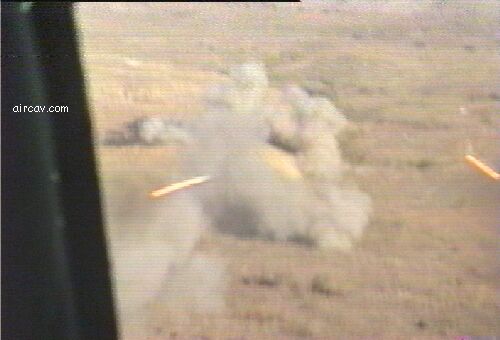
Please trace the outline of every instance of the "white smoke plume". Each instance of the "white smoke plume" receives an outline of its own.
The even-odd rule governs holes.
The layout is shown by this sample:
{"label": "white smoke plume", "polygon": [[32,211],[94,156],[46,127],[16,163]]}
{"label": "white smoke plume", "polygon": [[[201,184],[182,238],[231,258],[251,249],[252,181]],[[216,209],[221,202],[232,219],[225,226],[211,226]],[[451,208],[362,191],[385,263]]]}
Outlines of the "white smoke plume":
{"label": "white smoke plume", "polygon": [[[115,184],[106,186],[105,201],[115,291],[123,335],[143,334],[145,325],[159,315],[187,315],[180,311],[206,313],[224,311],[225,274],[222,259],[210,257],[196,249],[202,235],[210,229],[243,237],[258,237],[281,241],[302,240],[320,247],[348,251],[361,236],[369,220],[371,209],[370,197],[344,178],[349,166],[342,158],[336,137],[349,123],[328,99],[312,97],[298,87],[289,87],[281,94],[289,109],[282,110],[268,105],[266,99],[270,91],[264,65],[256,63],[249,63],[231,68],[229,83],[212,88],[205,99],[206,109],[204,114],[192,120],[186,128],[189,132],[189,141],[180,155],[179,180],[200,176],[210,176],[210,182],[155,200],[146,198],[143,181],[130,174],[122,178],[112,178]],[[172,180],[165,177],[159,180],[167,185]],[[156,124],[151,130],[156,133]]]}
{"label": "white smoke plume", "polygon": [[196,251],[196,247],[207,228],[207,219],[199,202],[188,192],[179,192],[165,199],[150,200],[142,182],[133,173],[121,178],[114,174],[115,185],[108,185],[104,194],[107,220],[107,235],[110,252],[114,292],[122,338],[144,337],[154,319],[153,311],[158,301],[162,301],[162,313],[172,310],[178,310],[182,305],[189,306],[190,311],[197,313],[222,312],[224,308],[224,299],[225,283],[223,263],[218,259]]}
{"label": "white smoke plume", "polygon": [[264,65],[256,63],[249,63],[230,68],[230,83],[210,89],[206,101],[206,113],[194,121],[191,128],[195,141],[185,153],[183,165],[186,177],[205,175],[211,176],[212,182],[195,191],[215,229],[243,237],[263,237],[278,240],[307,239],[321,247],[343,249],[349,249],[368,223],[371,210],[370,197],[353,186],[347,190],[343,175],[349,170],[349,165],[344,161],[336,138],[348,125],[347,120],[327,98],[311,96],[299,87],[291,86],[283,90],[283,97],[291,109],[286,112],[267,106],[266,97],[270,91]]}

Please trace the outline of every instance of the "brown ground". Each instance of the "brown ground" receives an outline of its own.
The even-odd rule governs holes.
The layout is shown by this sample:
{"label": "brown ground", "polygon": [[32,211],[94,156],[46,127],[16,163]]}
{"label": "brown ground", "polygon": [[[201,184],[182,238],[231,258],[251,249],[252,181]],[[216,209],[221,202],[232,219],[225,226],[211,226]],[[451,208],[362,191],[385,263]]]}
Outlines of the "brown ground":
{"label": "brown ground", "polygon": [[[252,339],[288,337],[346,338],[356,336],[401,337],[473,335],[500,335],[499,267],[498,248],[500,184],[470,169],[462,160],[467,138],[471,141],[476,155],[498,168],[500,118],[498,114],[498,37],[495,32],[499,6],[494,1],[473,1],[444,5],[404,1],[417,7],[413,10],[401,2],[376,6],[350,1],[325,4],[268,5],[260,4],[78,4],[84,58],[96,137],[117,124],[142,115],[166,114],[184,117],[200,112],[199,96],[206,87],[224,79],[228,65],[254,58],[265,60],[273,87],[295,82],[317,94],[327,95],[360,129],[343,147],[345,157],[355,164],[358,182],[373,197],[375,214],[360,244],[352,254],[320,251],[301,246],[215,235],[205,239],[200,248],[209,253],[223,254],[228,261],[231,283],[227,300],[229,309],[225,316],[194,318],[188,324],[163,328],[161,337],[174,336],[241,337]],[[110,174],[132,164],[144,179],[171,163],[157,156],[165,151],[155,148],[100,148],[99,162]],[[145,192],[156,186],[153,180],[144,180]],[[139,60],[141,65],[126,65],[124,58]],[[465,107],[469,113],[461,116],[458,108]]]}

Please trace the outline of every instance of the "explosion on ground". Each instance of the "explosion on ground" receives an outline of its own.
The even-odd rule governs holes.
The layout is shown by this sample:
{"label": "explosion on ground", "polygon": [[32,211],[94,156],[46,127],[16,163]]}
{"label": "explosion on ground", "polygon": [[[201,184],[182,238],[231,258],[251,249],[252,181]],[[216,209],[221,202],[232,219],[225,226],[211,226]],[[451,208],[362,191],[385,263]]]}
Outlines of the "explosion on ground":
{"label": "explosion on ground", "polygon": [[[92,113],[116,303],[123,338],[269,338],[438,337],[499,335],[498,199],[500,195],[499,183],[470,168],[463,158],[467,153],[498,171],[499,136],[497,35],[498,3],[491,1],[420,1],[374,2],[354,1],[306,1],[295,4],[82,3],[77,5],[83,61]],[[181,189],[151,197],[151,193],[176,183]]]}

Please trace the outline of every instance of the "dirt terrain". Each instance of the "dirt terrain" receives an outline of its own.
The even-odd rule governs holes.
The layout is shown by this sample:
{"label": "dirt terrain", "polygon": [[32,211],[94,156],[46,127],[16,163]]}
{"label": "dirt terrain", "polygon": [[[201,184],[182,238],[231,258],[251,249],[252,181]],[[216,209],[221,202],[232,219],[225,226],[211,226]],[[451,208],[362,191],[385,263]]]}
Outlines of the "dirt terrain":
{"label": "dirt terrain", "polygon": [[456,336],[500,336],[500,272],[498,250],[500,184],[469,167],[463,160],[469,144],[474,155],[500,170],[498,59],[499,36],[497,30],[499,4],[493,1],[423,2],[307,1],[301,4],[248,4],[100,3],[78,4],[77,18],[80,26],[81,46],[104,193],[112,186],[128,186],[130,177],[145,195],[162,184],[169,172],[175,173],[176,147],[110,147],[99,144],[107,131],[134,118],[159,114],[186,120],[202,112],[201,97],[208,87],[225,80],[229,66],[249,60],[264,61],[273,88],[295,82],[313,94],[327,96],[358,129],[342,145],[343,156],[354,164],[356,180],[372,198],[374,215],[361,240],[351,253],[320,250],[298,244],[246,239],[208,233],[197,247],[203,252],[223,257],[228,264],[229,286],[225,296],[228,308],[223,314],[187,315],[183,322],[164,321],[156,330],[159,339],[199,337],[209,339],[339,338],[367,337],[388,338],[450,338]]}

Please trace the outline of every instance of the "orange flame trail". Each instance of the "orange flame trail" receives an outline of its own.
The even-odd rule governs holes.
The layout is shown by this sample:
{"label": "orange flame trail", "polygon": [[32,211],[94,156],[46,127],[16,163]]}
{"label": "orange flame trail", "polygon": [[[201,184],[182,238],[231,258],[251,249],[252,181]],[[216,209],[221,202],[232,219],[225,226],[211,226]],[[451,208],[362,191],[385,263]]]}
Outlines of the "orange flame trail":
{"label": "orange flame trail", "polygon": [[500,174],[495,171],[490,167],[485,164],[471,155],[466,155],[465,157],[466,161],[484,174],[490,177],[495,180],[499,180],[500,178]]}
{"label": "orange flame trail", "polygon": [[194,178],[175,183],[172,184],[151,192],[150,195],[151,198],[158,198],[195,185],[204,183],[210,180],[210,176],[200,176]]}

